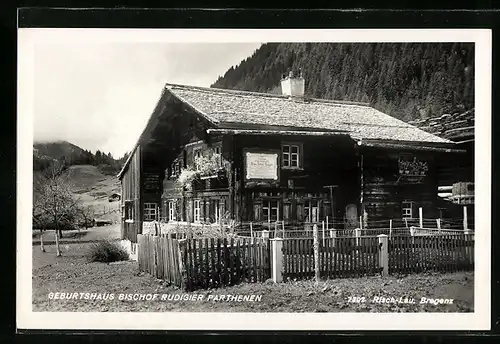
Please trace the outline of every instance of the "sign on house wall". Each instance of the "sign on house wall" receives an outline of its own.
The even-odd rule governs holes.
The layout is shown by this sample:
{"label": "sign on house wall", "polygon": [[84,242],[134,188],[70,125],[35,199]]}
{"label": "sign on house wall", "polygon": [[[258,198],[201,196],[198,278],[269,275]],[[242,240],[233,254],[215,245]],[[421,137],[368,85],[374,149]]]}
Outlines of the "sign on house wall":
{"label": "sign on house wall", "polygon": [[276,153],[268,153],[246,152],[245,157],[245,163],[246,179],[248,180],[252,179],[267,180],[278,180],[278,161],[279,155]]}

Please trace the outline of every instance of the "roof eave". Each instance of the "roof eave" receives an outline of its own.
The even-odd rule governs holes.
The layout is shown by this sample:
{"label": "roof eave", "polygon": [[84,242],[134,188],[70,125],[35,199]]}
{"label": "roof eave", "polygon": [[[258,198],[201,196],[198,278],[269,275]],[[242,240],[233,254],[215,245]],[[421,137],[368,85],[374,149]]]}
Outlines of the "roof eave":
{"label": "roof eave", "polygon": [[120,181],[127,169],[131,159],[138,146],[139,146],[144,136],[148,131],[153,122],[156,117],[162,115],[158,111],[159,106],[165,98],[167,94],[176,98],[184,104],[193,111],[200,115],[212,125],[217,128],[218,122],[200,110],[195,107],[183,98],[177,94],[170,88],[170,84],[166,84],[163,89],[162,94],[156,105],[155,109],[151,115],[144,129],[131,152],[124,165],[120,171],[117,176]]}
{"label": "roof eave", "polygon": [[224,128],[217,128],[213,129],[208,129],[207,132],[209,134],[222,134],[245,135],[270,135],[303,136],[341,136],[350,137],[349,133],[341,131],[329,131],[313,130],[315,131],[307,130],[302,130],[278,129],[246,129]]}
{"label": "roof eave", "polygon": [[456,143],[452,142],[437,142],[415,141],[407,141],[385,140],[359,140],[358,143],[359,146],[370,147],[374,147],[400,149],[422,150],[442,152],[451,153],[464,153],[467,151],[463,149],[456,148]]}

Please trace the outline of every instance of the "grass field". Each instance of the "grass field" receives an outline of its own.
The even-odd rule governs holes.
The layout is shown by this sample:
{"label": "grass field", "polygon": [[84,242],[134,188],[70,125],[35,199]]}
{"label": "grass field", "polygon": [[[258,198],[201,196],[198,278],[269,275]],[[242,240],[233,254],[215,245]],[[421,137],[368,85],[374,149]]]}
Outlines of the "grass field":
{"label": "grass field", "polygon": [[[187,293],[149,275],[139,272],[137,263],[131,261],[116,263],[88,263],[84,256],[90,244],[64,244],[62,257],[55,257],[55,249],[53,245],[48,245],[46,254],[39,251],[39,247],[33,247],[33,311],[111,311],[115,312],[136,311],[164,312],[169,311],[202,312],[472,312],[474,308],[474,274],[466,272],[447,274],[418,274],[406,276],[349,278],[323,281],[316,285],[312,280],[290,282],[275,284],[270,281],[262,283],[245,283],[226,288],[198,291]],[[203,295],[203,301],[118,301],[118,295],[131,293],[174,294]],[[114,300],[87,300],[83,299],[61,300],[49,300],[50,292],[115,294]],[[256,302],[236,302],[208,301],[209,295],[251,295],[260,295],[263,300]],[[372,301],[375,296],[402,298],[407,297],[415,299],[415,304],[378,303]],[[454,299],[453,304],[419,304],[422,297],[433,298]],[[349,297],[365,297],[365,302],[360,303],[350,302]]]}

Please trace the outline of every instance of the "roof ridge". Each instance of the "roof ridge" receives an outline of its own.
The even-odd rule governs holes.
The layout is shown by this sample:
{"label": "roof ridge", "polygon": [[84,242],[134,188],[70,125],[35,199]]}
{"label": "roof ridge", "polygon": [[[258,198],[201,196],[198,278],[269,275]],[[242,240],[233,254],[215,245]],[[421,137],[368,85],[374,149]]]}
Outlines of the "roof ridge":
{"label": "roof ridge", "polygon": [[[213,87],[208,87],[189,85],[166,83],[165,85],[166,87],[170,86],[174,88],[192,89],[193,90],[205,92],[214,92],[227,93],[235,95],[250,96],[250,95],[263,97],[268,98],[287,99],[294,100],[300,103],[300,100],[296,100],[285,95],[251,91],[230,89],[221,88]],[[322,98],[304,97],[304,103],[321,103],[341,105],[347,105],[360,106],[372,108],[369,104],[365,102],[361,102],[338,100],[326,99]]]}

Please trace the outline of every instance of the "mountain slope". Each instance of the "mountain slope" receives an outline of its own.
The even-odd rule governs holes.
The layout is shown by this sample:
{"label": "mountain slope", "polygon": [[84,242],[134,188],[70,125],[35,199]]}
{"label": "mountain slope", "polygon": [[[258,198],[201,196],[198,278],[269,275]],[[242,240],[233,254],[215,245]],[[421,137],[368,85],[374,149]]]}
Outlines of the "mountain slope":
{"label": "mountain slope", "polygon": [[377,109],[402,120],[409,121],[460,111],[468,110],[474,107],[474,45],[467,43],[274,43],[264,44],[251,56],[241,62],[236,68],[232,67],[210,87],[236,89],[261,92],[280,93],[280,78],[290,70],[304,72],[306,96],[319,98],[368,102]]}
{"label": "mountain slope", "polygon": [[68,157],[79,154],[84,154],[85,150],[73,144],[66,141],[55,141],[53,142],[35,143],[33,147],[34,147],[34,155],[36,150],[36,155],[50,157],[54,159],[58,159],[62,157]]}
{"label": "mountain slope", "polygon": [[119,170],[128,156],[126,153],[124,157],[117,160],[110,153],[106,154],[98,150],[93,154],[90,150],[85,150],[67,141],[55,141],[53,142],[35,143],[33,146],[34,171],[39,171],[43,170],[55,161],[59,161],[67,166],[82,165],[90,165],[97,166],[102,173],[106,174],[115,175]]}

